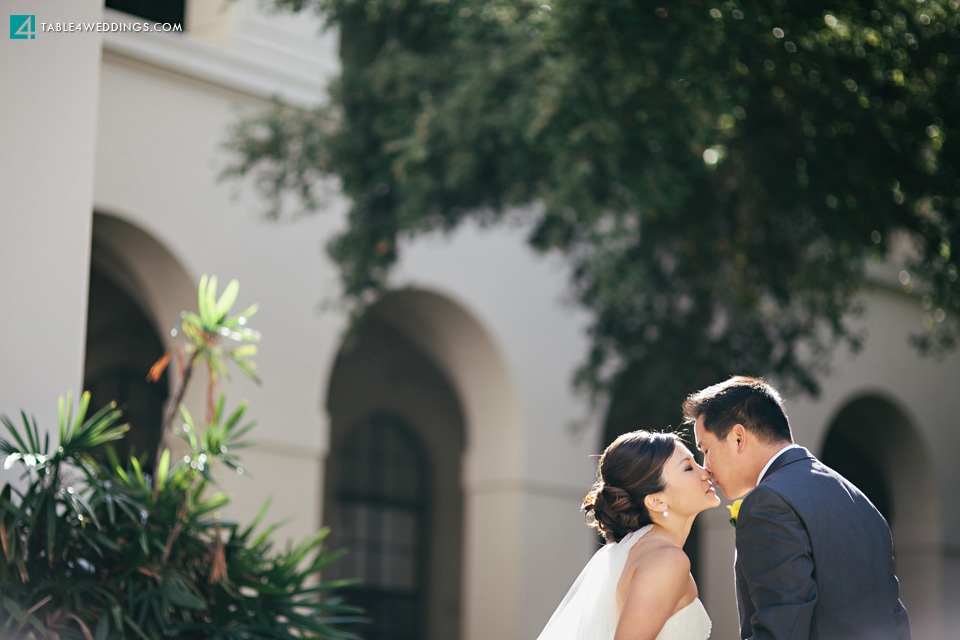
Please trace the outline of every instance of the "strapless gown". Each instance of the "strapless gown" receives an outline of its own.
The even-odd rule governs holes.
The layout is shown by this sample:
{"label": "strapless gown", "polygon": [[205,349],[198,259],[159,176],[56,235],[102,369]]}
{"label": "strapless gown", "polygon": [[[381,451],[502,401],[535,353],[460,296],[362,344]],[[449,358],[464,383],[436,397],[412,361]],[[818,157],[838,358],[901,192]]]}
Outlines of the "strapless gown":
{"label": "strapless gown", "polygon": [[[619,543],[608,543],[598,550],[584,568],[540,634],[537,640],[613,640],[619,616],[616,597],[616,587],[627,561],[630,549],[651,529],[651,524],[624,537]],[[698,598],[670,617],[658,635],[656,640],[706,640],[710,634],[712,622]]]}

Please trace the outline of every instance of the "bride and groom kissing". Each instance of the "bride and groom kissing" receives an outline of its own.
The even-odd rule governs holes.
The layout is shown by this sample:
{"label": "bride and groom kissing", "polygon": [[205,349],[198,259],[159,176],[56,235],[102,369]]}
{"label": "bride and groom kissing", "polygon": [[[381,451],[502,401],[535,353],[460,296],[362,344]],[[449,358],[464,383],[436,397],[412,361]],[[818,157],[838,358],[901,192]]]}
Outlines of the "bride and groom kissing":
{"label": "bride and groom kissing", "polygon": [[720,504],[714,484],[730,499],[742,498],[736,518],[735,582],[742,639],[760,640],[910,640],[908,615],[899,599],[899,584],[894,573],[891,532],[885,520],[859,489],[795,443],[779,392],[761,379],[737,376],[688,396],[683,405],[684,419],[691,423],[704,461],[702,468],[675,434],[638,431],[622,435],[606,448],[599,461],[598,479],[582,504],[589,524],[599,529],[607,542],[589,561],[541,633],[538,640],[706,640],[712,626],[690,571],[690,562],[682,548],[697,514]]}

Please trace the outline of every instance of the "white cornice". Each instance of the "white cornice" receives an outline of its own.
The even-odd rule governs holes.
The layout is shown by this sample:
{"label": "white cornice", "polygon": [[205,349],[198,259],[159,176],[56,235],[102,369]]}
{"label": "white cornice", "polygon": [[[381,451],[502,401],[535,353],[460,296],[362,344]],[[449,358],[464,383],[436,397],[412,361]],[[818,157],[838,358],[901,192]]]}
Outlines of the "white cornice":
{"label": "white cornice", "polygon": [[[133,60],[246,94],[266,99],[277,96],[289,104],[306,108],[318,105],[326,99],[326,87],[336,71],[337,61],[329,61],[317,65],[314,73],[309,74],[298,68],[304,66],[299,64],[286,64],[268,54],[258,55],[248,51],[241,51],[207,42],[187,34],[143,32],[103,33],[103,53]],[[130,16],[106,9],[103,16],[110,21],[131,21]]]}

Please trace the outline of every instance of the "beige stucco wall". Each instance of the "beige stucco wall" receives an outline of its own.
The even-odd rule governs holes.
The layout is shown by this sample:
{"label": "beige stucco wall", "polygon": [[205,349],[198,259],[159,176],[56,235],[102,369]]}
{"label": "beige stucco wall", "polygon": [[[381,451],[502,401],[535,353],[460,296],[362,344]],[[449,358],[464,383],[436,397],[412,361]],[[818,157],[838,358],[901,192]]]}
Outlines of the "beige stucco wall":
{"label": "beige stucco wall", "polygon": [[[261,424],[251,435],[260,445],[244,462],[253,478],[274,479],[270,482],[231,477],[227,484],[236,494],[235,511],[250,513],[254,506],[272,497],[271,518],[297,517],[284,531],[297,539],[315,529],[319,520],[319,462],[323,454],[325,421],[318,395],[324,384],[324,367],[332,361],[334,347],[323,337],[338,334],[336,319],[316,313],[316,307],[323,294],[320,284],[325,266],[317,242],[334,216],[313,218],[286,225],[267,224],[249,199],[233,200],[231,189],[215,181],[223,160],[220,146],[225,137],[225,127],[236,115],[238,106],[256,104],[256,99],[238,92],[203,84],[174,72],[106,51],[104,57],[97,143],[94,209],[135,225],[172,254],[193,287],[203,273],[218,275],[222,288],[230,278],[241,282],[237,311],[257,301],[262,307],[250,324],[265,335],[257,361],[263,386],[258,388],[237,371],[222,388],[231,406],[248,397],[251,402],[248,416]],[[169,329],[175,325],[178,312],[168,293],[156,293]],[[283,475],[257,463],[258,456],[268,461],[279,457],[290,460]],[[143,280],[181,275],[169,269],[161,271],[148,265]],[[298,471],[297,491],[289,490],[293,469]]]}
{"label": "beige stucco wall", "polygon": [[[593,547],[591,537],[579,513],[580,501],[593,478],[596,426],[588,421],[577,430],[570,430],[571,423],[588,417],[585,399],[572,394],[569,375],[586,354],[582,314],[563,305],[565,273],[557,261],[537,258],[525,245],[522,229],[483,230],[468,226],[452,236],[430,239],[411,247],[398,271],[396,282],[437,292],[454,301],[477,325],[489,344],[479,351],[502,359],[501,372],[495,367],[480,367],[464,337],[470,333],[466,320],[450,317],[422,332],[428,336],[444,335],[449,350],[435,350],[436,357],[461,386],[467,409],[467,449],[464,480],[467,496],[465,615],[464,638],[508,637],[534,638],[563,594],[561,584],[570,585]],[[501,408],[502,415],[494,414],[480,389],[506,383],[507,390],[491,391],[491,398],[516,396]],[[483,371],[493,372],[486,380],[477,375]],[[470,399],[477,398],[472,416]],[[432,317],[445,318],[439,309]]]}
{"label": "beige stucco wall", "polygon": [[[262,206],[246,189],[215,182],[225,159],[220,146],[239,111],[264,107],[252,80],[230,76],[219,83],[206,82],[201,71],[181,60],[183,46],[171,38],[151,37],[148,46],[131,39],[109,41],[104,49],[95,177],[95,210],[137,226],[174,257],[185,275],[196,281],[203,272],[241,280],[240,307],[256,301],[262,308],[251,324],[265,335],[257,361],[264,385],[259,389],[238,375],[225,389],[231,402],[250,398],[249,415],[260,424],[253,434],[259,445],[243,457],[251,478],[227,476],[224,483],[236,500],[225,516],[252,514],[270,497],[272,519],[296,516],[281,533],[297,539],[318,527],[323,511],[321,481],[329,434],[325,404],[330,372],[343,335],[344,319],[335,313],[318,313],[318,303],[337,292],[336,274],[321,251],[322,243],[343,223],[344,202],[333,195],[324,214],[278,225],[263,221]],[[568,433],[568,423],[588,417],[584,400],[570,394],[569,373],[585,354],[581,315],[561,305],[564,276],[557,263],[537,258],[525,248],[522,230],[492,231],[467,228],[453,237],[426,241],[411,247],[398,272],[397,283],[437,293],[439,304],[418,309],[434,328],[423,346],[461,392],[467,416],[468,446],[464,458],[465,517],[464,638],[534,636],[557,598],[542,582],[571,581],[592,546],[585,527],[564,528],[563,523],[578,520],[579,501],[593,474],[591,431]],[[169,294],[157,293],[158,305],[173,320]],[[572,545],[578,550],[572,563],[556,557]]]}
{"label": "beige stucco wall", "polygon": [[[82,380],[90,235],[95,124],[100,78],[100,39],[95,33],[86,38],[40,33],[40,22],[54,19],[74,21],[99,20],[101,4],[95,0],[50,0],[41,6],[26,0],[4,2],[3,35],[0,39],[0,77],[5,88],[0,120],[0,410],[18,422],[21,408],[34,416],[42,427],[56,430],[57,398],[71,390],[78,393]],[[8,14],[36,14],[36,35],[33,40],[13,40],[8,37]],[[0,484],[14,475],[0,470]]]}

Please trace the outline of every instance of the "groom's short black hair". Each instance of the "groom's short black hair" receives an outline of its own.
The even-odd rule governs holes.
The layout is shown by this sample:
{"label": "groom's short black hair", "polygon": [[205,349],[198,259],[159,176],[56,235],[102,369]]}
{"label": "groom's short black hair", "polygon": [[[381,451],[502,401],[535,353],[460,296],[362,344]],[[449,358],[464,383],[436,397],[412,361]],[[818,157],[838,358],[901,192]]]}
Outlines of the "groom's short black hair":
{"label": "groom's short black hair", "polygon": [[762,379],[745,376],[735,376],[723,382],[716,384],[690,395],[683,403],[684,420],[692,424],[702,415],[704,428],[719,439],[725,439],[735,424],[740,424],[769,442],[793,442],[793,437],[779,392]]}

